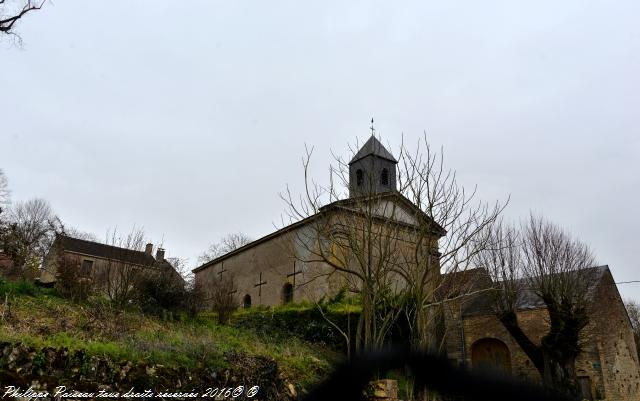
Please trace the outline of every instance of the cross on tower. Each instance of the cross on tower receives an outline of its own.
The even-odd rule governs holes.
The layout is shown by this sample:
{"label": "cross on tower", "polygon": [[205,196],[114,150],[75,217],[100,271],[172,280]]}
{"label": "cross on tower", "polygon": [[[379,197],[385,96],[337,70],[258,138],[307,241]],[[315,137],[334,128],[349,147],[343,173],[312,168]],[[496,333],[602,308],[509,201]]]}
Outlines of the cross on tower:
{"label": "cross on tower", "polygon": [[372,117],[371,121],[371,125],[370,128],[372,136],[375,135],[374,123],[374,119]]}
{"label": "cross on tower", "polygon": [[293,288],[295,288],[296,284],[296,275],[303,273],[303,271],[296,271],[296,265],[295,260],[293,264],[293,269],[292,273],[288,274],[287,273],[287,277],[293,277]]}
{"label": "cross on tower", "polygon": [[267,282],[262,280],[262,272],[259,273],[259,278],[258,283],[253,286],[259,288],[259,297],[261,297],[261,287],[266,284],[267,284]]}

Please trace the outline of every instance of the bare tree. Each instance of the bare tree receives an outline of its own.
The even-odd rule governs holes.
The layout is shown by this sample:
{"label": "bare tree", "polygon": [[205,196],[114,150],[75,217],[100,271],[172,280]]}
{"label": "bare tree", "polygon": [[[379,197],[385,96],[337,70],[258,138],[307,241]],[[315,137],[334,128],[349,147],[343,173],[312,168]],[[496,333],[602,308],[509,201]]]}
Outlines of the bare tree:
{"label": "bare tree", "polygon": [[1,168],[0,171],[0,215],[6,206],[10,204],[10,192],[8,184],[8,180]]}
{"label": "bare tree", "polygon": [[[519,232],[514,228],[499,224],[489,230],[485,237],[491,245],[484,248],[476,257],[478,265],[486,267],[491,274],[495,285],[493,306],[496,316],[533,363],[546,385],[564,391],[573,396],[577,396],[578,390],[575,360],[581,350],[580,335],[589,322],[589,308],[595,280],[594,258],[589,248],[553,223],[532,215]],[[517,316],[518,299],[524,291],[531,291],[545,304],[549,317],[549,330],[538,344],[523,331]]]}
{"label": "bare tree", "polygon": [[13,35],[20,39],[14,32],[15,24],[27,14],[35,10],[39,10],[44,4],[44,0],[40,2],[35,2],[31,0],[23,1],[0,0],[0,34]]}
{"label": "bare tree", "polygon": [[[509,201],[489,203],[478,199],[476,187],[468,189],[458,181],[456,171],[445,166],[443,150],[434,151],[429,144],[425,133],[421,141],[412,149],[402,143],[400,152],[398,177],[399,191],[421,210],[427,218],[421,219],[412,236],[418,245],[415,253],[409,254],[401,272],[409,284],[408,322],[412,330],[413,346],[437,352],[442,350],[444,333],[436,329],[441,323],[442,316],[441,303],[436,302],[436,294],[442,283],[440,273],[451,274],[465,271],[472,266],[474,256],[486,246],[482,234],[484,229],[494,224],[507,205]],[[432,222],[436,222],[443,234],[435,247],[428,243],[433,240],[433,226]]]}
{"label": "bare tree", "polygon": [[90,241],[94,242],[98,242],[98,237],[94,234],[90,232],[84,231],[81,230],[75,227],[70,227],[65,230],[65,235],[66,235],[73,238]]}
{"label": "bare tree", "polygon": [[636,301],[631,299],[627,299],[624,303],[630,320],[634,336],[636,347],[636,352],[640,359],[640,304]]}
{"label": "bare tree", "polygon": [[53,242],[55,235],[55,226],[58,221],[47,200],[36,198],[25,202],[18,202],[11,207],[8,214],[9,227],[4,237],[4,249],[12,258],[16,267],[21,270],[23,275],[33,275]]}
{"label": "bare tree", "polygon": [[129,233],[123,236],[118,234],[116,230],[107,235],[107,243],[110,247],[110,253],[107,258],[106,265],[101,271],[97,280],[103,286],[106,293],[115,306],[119,308],[124,308],[134,298],[134,294],[142,277],[144,269],[152,268],[154,263],[153,259],[142,259],[137,256],[143,251],[147,242],[145,239],[145,234],[143,229],[134,227]]}
{"label": "bare tree", "polygon": [[[412,345],[417,348],[441,349],[444,337],[438,329],[442,324],[442,317],[436,297],[436,292],[441,282],[441,269],[448,273],[461,271],[470,266],[473,256],[482,248],[481,235],[484,228],[494,223],[507,203],[490,204],[477,200],[475,188],[469,192],[457,181],[455,172],[444,167],[442,153],[433,152],[426,142],[411,150],[403,143],[400,148],[397,178],[399,202],[380,202],[380,196],[373,193],[344,200],[349,182],[349,165],[346,159],[335,157],[335,163],[330,169],[329,185],[321,186],[309,176],[309,165],[312,151],[308,150],[303,160],[305,191],[301,196],[293,196],[289,190],[282,196],[288,206],[290,218],[294,221],[308,219],[313,229],[298,233],[297,243],[303,246],[307,255],[301,258],[304,263],[320,262],[330,267],[325,275],[342,274],[353,292],[362,297],[363,311],[358,327],[364,343],[360,350],[380,346],[390,327],[397,318],[398,307],[401,302],[411,329]],[[407,212],[413,215],[413,223],[408,224],[397,216]],[[443,236],[442,241],[438,250],[438,239]],[[368,181],[379,177],[367,176]]]}
{"label": "bare tree", "polygon": [[381,349],[392,326],[399,314],[399,300],[403,285],[398,285],[394,270],[403,248],[407,246],[406,224],[395,219],[397,205],[393,202],[381,202],[381,198],[373,190],[375,177],[371,174],[362,177],[365,190],[361,196],[342,199],[344,188],[348,186],[348,165],[338,158],[336,167],[330,169],[330,185],[322,186],[313,181],[308,174],[312,151],[308,149],[303,160],[306,192],[298,199],[288,190],[281,196],[287,204],[289,215],[292,221],[307,220],[306,229],[296,231],[294,242],[303,252],[294,252],[294,256],[303,264],[315,266],[312,280],[324,279],[331,282],[331,287],[338,289],[345,287],[360,297],[362,308],[356,330],[356,348],[358,352]]}
{"label": "bare tree", "polygon": [[234,295],[235,291],[235,285],[233,275],[229,274],[214,279],[208,292],[207,290],[206,300],[212,308],[217,314],[218,324],[226,324],[229,320],[233,311],[238,308],[238,301]]}
{"label": "bare tree", "polygon": [[219,240],[221,241],[210,244],[209,248],[198,257],[198,263],[203,264],[243,246],[253,241],[254,240],[242,232],[228,234]]}

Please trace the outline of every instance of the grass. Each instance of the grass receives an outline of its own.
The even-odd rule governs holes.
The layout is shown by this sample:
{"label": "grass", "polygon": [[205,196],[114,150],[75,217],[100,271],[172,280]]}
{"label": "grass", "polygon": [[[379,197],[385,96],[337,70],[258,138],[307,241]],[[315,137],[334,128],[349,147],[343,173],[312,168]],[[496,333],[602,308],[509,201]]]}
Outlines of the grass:
{"label": "grass", "polygon": [[203,367],[221,368],[227,366],[223,355],[229,351],[241,351],[251,355],[265,356],[275,359],[286,378],[305,387],[319,381],[330,371],[333,364],[341,360],[342,356],[337,353],[291,336],[279,335],[269,339],[257,335],[250,329],[218,325],[213,314],[203,314],[195,318],[183,318],[177,321],[167,321],[132,311],[119,311],[98,300],[79,304],[75,304],[60,297],[55,290],[37,287],[29,283],[0,281],[1,304],[7,295],[8,305],[0,305],[0,311],[5,311],[5,320],[0,322],[0,341],[19,342],[36,348],[53,347],[65,347],[73,351],[82,350],[91,355],[107,356],[115,361],[126,360],[134,362],[143,361],[175,367],[183,366],[188,368]]}

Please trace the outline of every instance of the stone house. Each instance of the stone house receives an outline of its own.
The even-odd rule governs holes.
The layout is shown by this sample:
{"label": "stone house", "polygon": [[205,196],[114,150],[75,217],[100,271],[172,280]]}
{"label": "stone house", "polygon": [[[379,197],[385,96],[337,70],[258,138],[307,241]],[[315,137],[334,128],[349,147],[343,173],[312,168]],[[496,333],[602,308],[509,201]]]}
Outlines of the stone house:
{"label": "stone house", "polygon": [[[581,352],[576,362],[578,377],[583,397],[588,400],[640,400],[640,368],[630,321],[608,265],[594,268],[595,284],[590,295],[590,323],[581,333]],[[457,278],[445,277],[444,282],[454,283],[459,287],[450,292],[451,300],[445,303],[446,336],[447,357],[454,363],[473,368],[499,370],[523,379],[538,381],[540,377],[534,365],[492,312],[490,295],[480,290],[488,288],[492,281],[484,269],[475,269],[455,274]],[[518,320],[521,327],[530,339],[539,344],[549,327],[548,313],[544,303],[532,290],[525,289],[518,300]]]}
{"label": "stone house", "polygon": [[164,257],[166,251],[162,248],[157,248],[154,258],[153,251],[153,244],[147,244],[144,251],[133,250],[91,241],[79,239],[64,235],[57,235],[49,251],[45,257],[39,280],[42,285],[53,285],[59,278],[59,266],[62,262],[67,266],[73,266],[79,275],[93,280],[98,289],[105,288],[110,277],[115,277],[117,272],[125,270],[138,271],[168,272],[171,276],[184,282],[180,275]]}

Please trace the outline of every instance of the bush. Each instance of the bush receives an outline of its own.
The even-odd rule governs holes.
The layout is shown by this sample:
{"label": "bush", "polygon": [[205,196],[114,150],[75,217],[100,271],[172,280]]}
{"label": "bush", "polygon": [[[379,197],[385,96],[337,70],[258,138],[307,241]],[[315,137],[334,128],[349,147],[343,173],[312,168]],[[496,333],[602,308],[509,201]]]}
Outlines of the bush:
{"label": "bush", "polygon": [[186,292],[183,283],[167,271],[162,271],[158,272],[145,272],[136,284],[136,291],[134,295],[134,299],[141,308],[144,313],[160,316],[166,315],[167,312],[177,312],[180,308]]}
{"label": "bush", "polygon": [[94,282],[92,278],[83,274],[79,260],[60,257],[57,264],[57,275],[55,287],[63,297],[67,298],[75,302],[85,301],[94,293]]}
{"label": "bush", "polygon": [[57,296],[59,295],[57,291],[53,289],[47,288],[42,288],[37,286],[33,283],[29,281],[21,280],[12,281],[8,280],[0,280],[0,298],[4,299],[5,295],[9,294],[14,295],[25,295],[33,297],[36,297],[40,295],[48,295]]}
{"label": "bush", "polygon": [[161,317],[173,319],[177,315],[181,313],[185,313],[192,317],[198,314],[202,309],[204,301],[204,296],[200,288],[196,286],[187,286],[183,280],[172,270],[168,269],[156,272],[149,272],[143,275],[140,280],[136,283],[135,301],[141,308],[144,313],[150,314]]}
{"label": "bush", "polygon": [[266,338],[277,338],[282,339],[293,336],[300,338],[305,341],[323,345],[338,351],[346,351],[345,339],[340,332],[327,322],[327,318],[351,336],[351,343],[355,345],[355,336],[359,312],[355,307],[324,307],[324,316],[318,309],[316,305],[290,305],[274,308],[253,308],[239,313],[234,317],[232,325],[239,328],[250,329],[260,336]]}

